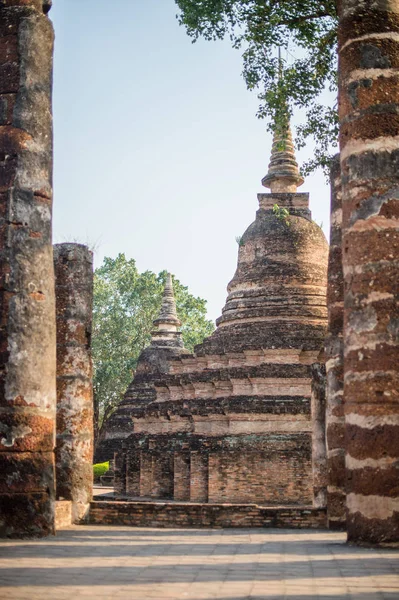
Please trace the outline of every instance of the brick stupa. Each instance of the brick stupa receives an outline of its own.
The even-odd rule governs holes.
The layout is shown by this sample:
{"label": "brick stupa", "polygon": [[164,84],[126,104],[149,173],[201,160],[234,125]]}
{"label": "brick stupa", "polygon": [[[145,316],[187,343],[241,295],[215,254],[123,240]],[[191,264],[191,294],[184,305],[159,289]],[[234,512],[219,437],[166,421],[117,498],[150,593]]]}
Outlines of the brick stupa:
{"label": "brick stupa", "polygon": [[311,220],[307,194],[295,191],[304,182],[298,171],[290,131],[275,135],[269,171],[262,181],[272,192],[258,195],[259,205],[255,220],[240,239],[237,270],[228,287],[228,296],[215,332],[190,354],[183,347],[177,332],[178,323],[170,280],[166,284],[164,302],[151,345],[141,354],[135,376],[110,423],[100,447],[99,459],[111,458],[117,451],[115,491],[136,498],[158,498],[211,503],[241,503],[256,502],[271,505],[311,505],[313,500],[311,394],[311,365],[317,361],[326,333],[326,285],[328,246],[320,227]]}

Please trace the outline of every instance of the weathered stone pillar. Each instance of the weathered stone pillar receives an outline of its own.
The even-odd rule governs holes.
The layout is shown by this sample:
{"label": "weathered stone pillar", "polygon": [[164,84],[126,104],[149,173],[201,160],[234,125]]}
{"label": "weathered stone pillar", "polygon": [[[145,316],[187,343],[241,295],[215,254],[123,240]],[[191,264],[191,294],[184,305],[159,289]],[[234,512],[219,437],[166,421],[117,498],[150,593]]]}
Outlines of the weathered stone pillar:
{"label": "weathered stone pillar", "polygon": [[92,305],[93,299],[93,256],[87,247],[80,244],[55,244],[54,249],[55,283],[57,326],[57,430],[56,451],[57,499],[72,500],[72,520],[77,523],[86,517],[92,496],[93,480],[93,394],[91,348]]}
{"label": "weathered stone pillar", "polygon": [[339,88],[340,152],[343,187],[343,262],[345,283],[344,366],[344,388],[346,431],[347,506],[348,541],[372,544],[399,542],[399,368],[399,160],[399,0],[339,0]]}
{"label": "weathered stone pillar", "polygon": [[56,284],[57,350],[57,425],[56,448],[56,489],[57,499],[72,500],[72,517],[74,522],[78,522],[86,517],[92,496],[93,474],[93,398],[91,344],[93,283],[93,256],[87,247],[79,244],[66,243],[54,245],[54,261]]}
{"label": "weathered stone pillar", "polygon": [[327,443],[328,478],[327,504],[328,524],[330,529],[342,530],[346,528],[345,455],[345,420],[343,398],[343,298],[344,291],[342,261],[342,202],[341,175],[339,155],[336,155],[331,164],[330,177],[331,195],[330,242],[327,295],[328,305],[328,331],[325,345],[327,385],[326,435]]}
{"label": "weathered stone pillar", "polygon": [[55,383],[55,320],[53,259],[51,237],[52,209],[52,77],[53,27],[47,15],[51,3],[40,0],[0,0],[0,274],[1,278],[0,293],[1,306],[0,339],[0,535],[14,537],[43,536],[54,533],[54,443],[56,392]]}
{"label": "weathered stone pillar", "polygon": [[313,503],[315,507],[320,508],[326,507],[327,501],[327,468],[326,445],[326,428],[325,424],[326,406],[326,373],[324,364],[320,363],[314,363],[311,368],[312,374],[311,403],[312,427],[312,460],[313,482]]}

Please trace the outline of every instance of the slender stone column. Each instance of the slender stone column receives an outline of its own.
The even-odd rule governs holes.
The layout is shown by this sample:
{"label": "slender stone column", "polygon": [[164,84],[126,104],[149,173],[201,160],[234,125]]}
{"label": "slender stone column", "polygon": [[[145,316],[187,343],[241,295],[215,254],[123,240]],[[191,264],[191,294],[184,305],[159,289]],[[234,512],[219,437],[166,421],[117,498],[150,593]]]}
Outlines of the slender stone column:
{"label": "slender stone column", "polygon": [[56,397],[55,374],[55,319],[53,259],[51,237],[52,209],[52,77],[53,27],[47,16],[50,4],[37,0],[0,0],[0,290],[1,313],[0,328],[0,535],[12,537],[44,536],[54,532],[54,442]]}
{"label": "slender stone column", "polygon": [[327,442],[328,484],[327,501],[328,525],[330,529],[342,530],[346,529],[345,454],[345,420],[343,398],[343,296],[344,291],[342,261],[342,202],[341,175],[339,155],[336,155],[332,161],[330,173],[331,198],[330,241],[327,294],[328,314],[328,332],[325,345],[327,386],[326,437]]}
{"label": "slender stone column", "polygon": [[93,474],[93,398],[92,375],[91,344],[93,283],[93,256],[85,245],[66,243],[54,245],[54,261],[56,281],[57,351],[57,426],[56,449],[56,489],[57,497],[72,501],[72,520],[77,523],[86,517],[92,496]]}
{"label": "slender stone column", "polygon": [[344,394],[345,398],[348,540],[356,543],[379,544],[399,542],[399,487],[398,483],[399,441],[399,215],[399,0],[339,0],[339,82],[340,152],[343,187],[343,260],[345,284],[344,349]]}
{"label": "slender stone column", "polygon": [[312,372],[311,408],[312,420],[312,460],[313,482],[313,503],[315,507],[320,508],[326,507],[327,501],[327,469],[326,446],[326,428],[325,424],[326,408],[326,373],[324,364],[320,363],[313,363],[311,368]]}

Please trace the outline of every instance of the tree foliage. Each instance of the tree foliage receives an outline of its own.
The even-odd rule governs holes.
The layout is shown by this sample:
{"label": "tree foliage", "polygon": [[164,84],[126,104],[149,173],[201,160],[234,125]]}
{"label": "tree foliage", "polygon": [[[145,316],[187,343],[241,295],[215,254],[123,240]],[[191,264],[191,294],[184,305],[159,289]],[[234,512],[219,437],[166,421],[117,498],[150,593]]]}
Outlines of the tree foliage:
{"label": "tree foliage", "polygon": [[[338,137],[338,119],[336,107],[328,107],[321,103],[320,96],[326,87],[335,92],[337,88],[337,55],[336,51],[338,18],[335,0],[175,0],[180,10],[178,17],[180,24],[185,26],[189,36],[195,41],[200,37],[213,40],[229,37],[234,48],[241,48],[243,52],[243,75],[248,89],[257,90],[260,101],[258,116],[269,119],[269,130],[273,129],[275,123],[284,126],[287,110],[290,117],[294,108],[306,109],[306,123],[298,129],[297,146],[304,147],[307,136],[312,136],[316,143],[315,159],[306,166],[305,172],[328,163],[330,144],[335,145]],[[294,53],[291,60],[279,60],[277,49]]]}
{"label": "tree foliage", "polygon": [[[94,275],[93,324],[92,348],[93,354],[95,422],[97,434],[120,400],[132,379],[132,373],[136,366],[139,355],[145,346],[149,344],[151,337],[152,323],[159,311],[166,274],[165,270],[157,275],[149,270],[139,274],[134,259],[127,260],[124,254],[119,254],[115,259],[105,258],[102,266],[96,269]],[[178,316],[182,323],[181,329],[185,347],[190,351],[207,336],[211,334],[214,328],[213,323],[206,318],[206,301],[190,294],[187,287],[183,286],[177,279],[173,278]]]}

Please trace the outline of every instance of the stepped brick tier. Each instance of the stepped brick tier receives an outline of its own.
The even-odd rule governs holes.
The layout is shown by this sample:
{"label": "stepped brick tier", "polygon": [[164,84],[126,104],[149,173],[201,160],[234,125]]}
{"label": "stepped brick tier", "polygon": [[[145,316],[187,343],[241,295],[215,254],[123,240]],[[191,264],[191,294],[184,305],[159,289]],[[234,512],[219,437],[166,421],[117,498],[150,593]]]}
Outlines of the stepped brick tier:
{"label": "stepped brick tier", "polygon": [[398,273],[399,221],[399,0],[378,0],[371,2],[364,0],[340,0],[339,5],[339,88],[340,154],[342,177],[344,300],[344,379],[346,460],[347,524],[349,542],[371,544],[399,544],[399,280]]}
{"label": "stepped brick tier", "polygon": [[327,332],[326,289],[328,246],[321,229],[311,220],[307,194],[278,192],[258,195],[260,207],[255,220],[240,240],[237,271],[228,287],[228,297],[215,332],[190,354],[182,346],[176,331],[177,323],[162,310],[152,344],[141,355],[134,379],[109,425],[98,455],[98,460],[108,459],[116,450],[115,487],[117,492],[140,498],[164,498],[204,503],[261,502],[270,505],[311,505],[313,500],[311,399],[312,364],[317,362]]}
{"label": "stepped brick tier", "polygon": [[327,382],[327,400],[326,431],[328,470],[328,490],[327,503],[329,528],[343,531],[346,527],[346,491],[345,448],[345,421],[343,395],[343,365],[344,361],[343,338],[343,297],[344,291],[342,261],[342,202],[341,175],[339,155],[336,155],[332,162],[330,174],[331,196],[330,246],[328,272],[327,302],[328,308],[328,330],[325,347]]}
{"label": "stepped brick tier", "polygon": [[198,528],[204,527],[213,528],[251,528],[255,527],[270,528],[285,528],[300,529],[305,528],[318,529],[326,527],[326,509],[296,506],[292,507],[266,507],[255,504],[219,504],[197,503],[166,502],[98,501],[92,501],[90,508],[90,524],[97,525],[120,525],[140,527],[179,528],[193,527]]}
{"label": "stepped brick tier", "polygon": [[0,5],[0,224],[0,294],[1,308],[0,343],[0,535],[12,537],[44,536],[53,533],[55,508],[54,443],[56,400],[55,310],[53,257],[51,234],[52,210],[52,110],[51,101],[52,79],[53,27],[47,15],[51,2],[39,0],[1,0]]}
{"label": "stepped brick tier", "polygon": [[72,500],[72,522],[79,522],[87,516],[92,495],[93,475],[93,398],[91,344],[93,283],[93,256],[86,246],[72,243],[54,245],[54,260],[56,284],[57,360],[57,419],[56,452],[56,499]]}

